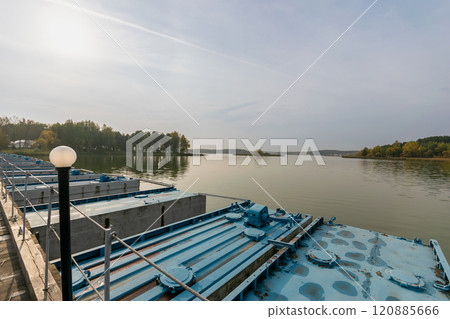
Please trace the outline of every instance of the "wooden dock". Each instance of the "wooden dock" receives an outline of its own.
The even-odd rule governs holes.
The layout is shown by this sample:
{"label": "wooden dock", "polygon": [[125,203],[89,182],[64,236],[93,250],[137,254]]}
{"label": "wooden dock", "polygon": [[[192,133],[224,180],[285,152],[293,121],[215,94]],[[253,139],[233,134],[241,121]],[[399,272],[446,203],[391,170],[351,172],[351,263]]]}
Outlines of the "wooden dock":
{"label": "wooden dock", "polygon": [[45,255],[37,241],[28,229],[25,229],[25,241],[20,233],[23,220],[21,211],[15,205],[15,214],[16,220],[11,218],[12,205],[11,197],[8,195],[7,201],[1,197],[0,204],[0,300],[4,301],[23,300],[36,300],[41,301],[62,300],[62,295],[59,285],[60,277],[53,265],[50,266],[48,286],[48,290],[44,290],[45,266]]}
{"label": "wooden dock", "polygon": [[17,253],[12,240],[12,237],[7,226],[7,221],[4,220],[4,214],[1,214],[0,219],[0,301],[17,300],[15,301],[24,300],[31,300],[31,296],[28,290],[25,277],[22,271]]}

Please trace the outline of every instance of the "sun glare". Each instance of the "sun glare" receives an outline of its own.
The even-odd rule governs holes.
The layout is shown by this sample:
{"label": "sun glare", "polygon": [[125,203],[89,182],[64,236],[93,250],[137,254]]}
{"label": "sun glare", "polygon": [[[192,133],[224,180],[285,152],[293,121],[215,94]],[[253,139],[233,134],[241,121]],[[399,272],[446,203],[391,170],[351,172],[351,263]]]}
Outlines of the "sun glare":
{"label": "sun glare", "polygon": [[86,56],[89,52],[88,36],[82,24],[70,19],[56,18],[45,22],[45,27],[43,31],[44,35],[46,48],[55,54],[73,57],[81,57]]}

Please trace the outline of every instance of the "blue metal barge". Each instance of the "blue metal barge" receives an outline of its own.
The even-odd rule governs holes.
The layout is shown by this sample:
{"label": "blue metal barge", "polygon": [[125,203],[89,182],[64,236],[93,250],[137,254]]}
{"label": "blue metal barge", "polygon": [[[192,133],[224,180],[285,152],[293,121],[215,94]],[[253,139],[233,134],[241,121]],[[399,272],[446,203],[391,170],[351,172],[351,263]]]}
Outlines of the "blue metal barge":
{"label": "blue metal barge", "polygon": [[[100,179],[103,174],[81,172],[78,170],[72,170],[70,177],[70,181],[82,181]],[[58,177],[56,173],[52,174],[43,174],[36,176],[39,180],[39,181],[35,178],[29,178],[28,183],[31,184],[40,184],[40,181],[47,183],[54,183],[58,182]],[[13,179],[11,176],[11,182],[18,186],[25,184],[26,178],[24,175],[16,175]]]}
{"label": "blue metal barge", "polygon": [[3,172],[7,176],[12,177],[21,176],[25,176],[25,171],[31,172],[33,175],[56,174],[56,171],[53,165],[49,162],[43,161],[38,159],[14,154],[0,153],[0,166]]}
{"label": "blue metal barge", "polygon": [[[72,200],[71,215],[72,243],[72,252],[77,253],[104,243],[104,234],[91,222],[83,216],[80,212],[104,226],[113,225],[114,229],[119,236],[126,237],[201,214],[206,211],[206,198],[202,195],[179,191],[173,187],[163,187],[155,189],[100,196],[76,200]],[[46,233],[48,204],[27,208],[27,219],[32,233],[37,235],[42,247],[46,244]],[[49,253],[50,259],[59,258],[59,241],[51,234],[50,239],[51,243]],[[51,222],[55,229],[59,229],[59,209],[58,204],[53,204]]]}
{"label": "blue metal barge", "polygon": [[29,157],[13,154],[0,153],[0,156],[5,159],[12,164],[23,169],[54,169],[54,165],[49,162],[40,160],[35,158]]}
{"label": "blue metal barge", "polygon": [[450,295],[442,285],[444,282],[448,283],[448,264],[442,252],[436,253],[437,242],[432,240],[429,247],[417,241],[412,241],[376,232],[343,225],[323,224],[309,237],[305,238],[301,246],[280,265],[277,272],[261,281],[243,296],[237,296],[237,291],[229,298],[241,298],[245,300],[345,300],[373,300],[377,301],[414,300],[431,301],[448,300]]}
{"label": "blue metal barge", "polygon": [[[153,230],[123,241],[142,255],[209,300],[448,300],[448,264],[437,243],[432,240],[432,247],[420,243],[343,225],[324,223],[323,218],[290,214],[279,209],[273,210],[247,201]],[[114,242],[110,262],[110,300],[198,300],[198,298],[125,247],[121,242]],[[103,293],[104,247],[99,247],[76,255],[75,259],[98,292]],[[73,272],[75,297],[79,300],[96,300],[98,296],[75,266]]]}
{"label": "blue metal barge", "polygon": [[[74,200],[98,196],[112,195],[121,193],[134,192],[138,191],[140,182],[136,179],[121,177],[115,177],[111,178],[103,174],[101,177],[97,179],[71,180],[69,184],[70,188],[70,198]],[[57,190],[58,186],[58,182],[50,182],[45,185],[38,183],[33,183],[26,185],[14,185],[15,198],[19,203],[23,201],[24,195],[26,194],[30,203],[34,205],[44,204],[48,203],[49,197],[48,187],[50,186]],[[13,186],[8,186],[8,193],[12,191]],[[28,179],[32,182],[32,177]]]}
{"label": "blue metal barge", "polygon": [[[140,190],[140,179],[90,173],[86,174],[82,170],[72,169],[69,186],[72,241],[72,252],[76,253],[105,243],[104,229],[113,225],[117,235],[127,237],[141,232],[205,213],[206,209],[206,195],[178,191],[172,185],[150,180],[143,180],[147,183],[158,184],[157,189],[153,186],[145,185],[146,190]],[[40,166],[49,163],[31,158],[8,154],[0,154],[0,173],[3,181],[1,191],[5,198],[10,197],[22,211],[26,213],[26,220],[21,227],[29,229],[36,237],[50,259],[59,258],[60,253],[58,235],[53,234],[50,227],[55,230],[59,230],[59,215],[57,175],[51,174],[46,176],[48,169],[40,170]]]}
{"label": "blue metal barge", "polygon": [[[33,167],[35,168],[29,167],[31,168],[26,168],[26,172],[28,172],[34,175],[34,176],[51,175],[57,174],[57,172],[54,168],[52,169],[44,168],[44,169],[37,167]],[[20,170],[8,170],[5,166],[6,169],[3,174],[9,177],[16,177],[20,176],[21,177],[25,177],[26,173],[25,172],[25,168],[24,171]]]}

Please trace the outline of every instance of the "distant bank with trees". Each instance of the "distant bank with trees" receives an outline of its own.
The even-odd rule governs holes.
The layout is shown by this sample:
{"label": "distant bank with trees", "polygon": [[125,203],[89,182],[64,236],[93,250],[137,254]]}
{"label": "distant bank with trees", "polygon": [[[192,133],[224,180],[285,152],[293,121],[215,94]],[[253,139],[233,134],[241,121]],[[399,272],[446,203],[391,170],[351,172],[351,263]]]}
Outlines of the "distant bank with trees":
{"label": "distant bank with trees", "polygon": [[[32,144],[30,152],[46,152],[58,145],[66,145],[70,146],[79,152],[125,152],[126,141],[137,132],[130,134],[124,134],[106,125],[100,126],[96,123],[88,120],[84,121],[76,122],[69,120],[63,123],[46,124],[37,122],[31,120],[6,117],[0,117],[0,150],[14,150],[21,149],[25,145]],[[183,135],[176,131],[165,134],[171,137],[170,144],[172,154],[186,154],[190,146],[189,140]],[[10,144],[17,141],[26,141],[26,143],[20,143]]]}
{"label": "distant bank with trees", "polygon": [[[378,145],[372,148],[368,148],[366,147],[360,151],[353,157],[368,158],[428,158],[426,159],[439,158],[450,159],[450,136],[433,136],[412,141],[400,143],[399,141],[395,141],[393,144],[383,145]],[[346,157],[352,157],[351,155]]]}

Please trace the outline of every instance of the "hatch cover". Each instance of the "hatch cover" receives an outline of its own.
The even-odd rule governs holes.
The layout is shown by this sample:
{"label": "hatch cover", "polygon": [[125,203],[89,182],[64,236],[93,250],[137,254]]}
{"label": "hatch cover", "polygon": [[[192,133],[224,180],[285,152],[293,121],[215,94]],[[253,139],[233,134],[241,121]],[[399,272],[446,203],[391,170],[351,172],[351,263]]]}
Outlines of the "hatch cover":
{"label": "hatch cover", "polygon": [[320,265],[331,267],[336,263],[336,255],[332,252],[327,250],[319,249],[310,249],[306,254],[309,260]]}
{"label": "hatch cover", "polygon": [[385,273],[389,278],[391,280],[403,287],[421,290],[425,288],[425,283],[420,278],[413,274],[409,272],[396,269],[387,269],[386,268]]}
{"label": "hatch cover", "polygon": [[[180,267],[173,267],[166,270],[169,274],[177,279],[186,285],[188,285],[192,282],[194,278],[194,274],[193,272],[190,268]],[[170,278],[165,275],[160,275],[159,279],[162,285],[171,291],[174,292],[181,289],[182,287],[176,282]]]}
{"label": "hatch cover", "polygon": [[[88,286],[88,282],[82,274],[78,268],[73,268],[72,271],[72,287],[74,290],[79,289],[84,286]],[[89,270],[83,270],[83,271],[87,278],[91,278],[90,277],[91,274]]]}
{"label": "hatch cover", "polygon": [[254,228],[247,228],[244,230],[244,234],[249,238],[253,240],[258,241],[262,238],[265,237],[265,232],[262,230]]}
{"label": "hatch cover", "polygon": [[237,221],[241,219],[242,217],[242,215],[238,213],[229,213],[225,215],[225,218],[228,220],[233,221]]}

